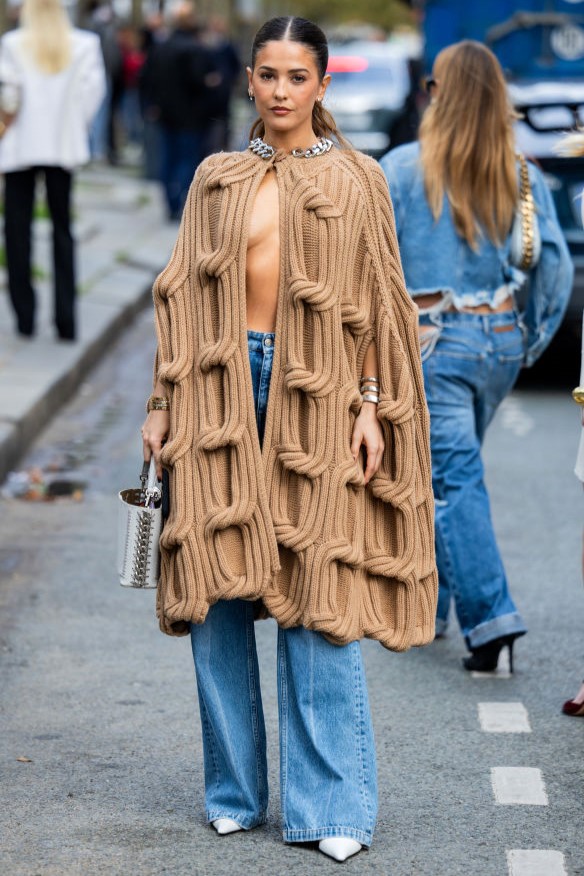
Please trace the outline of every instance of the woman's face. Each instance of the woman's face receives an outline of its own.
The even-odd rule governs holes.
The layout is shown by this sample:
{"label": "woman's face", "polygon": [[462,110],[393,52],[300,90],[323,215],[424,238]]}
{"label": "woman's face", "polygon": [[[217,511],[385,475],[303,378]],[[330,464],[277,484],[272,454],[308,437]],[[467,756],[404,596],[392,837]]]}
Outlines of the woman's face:
{"label": "woman's face", "polygon": [[258,51],[254,69],[247,68],[250,92],[254,95],[256,108],[265,126],[267,135],[270,131],[281,134],[298,133],[310,136],[312,131],[312,111],[316,100],[322,100],[330,79],[328,73],[321,81],[317,67],[314,54],[302,44],[289,40],[269,41],[263,48]]}

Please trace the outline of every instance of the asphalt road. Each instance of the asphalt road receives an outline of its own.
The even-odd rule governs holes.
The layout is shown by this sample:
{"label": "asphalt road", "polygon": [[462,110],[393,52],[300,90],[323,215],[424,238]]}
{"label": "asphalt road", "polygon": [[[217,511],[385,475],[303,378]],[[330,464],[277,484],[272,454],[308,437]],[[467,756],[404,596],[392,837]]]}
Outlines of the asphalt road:
{"label": "asphalt road", "polygon": [[[95,876],[101,874],[220,876],[237,873],[304,874],[337,872],[338,865],[311,848],[283,845],[279,826],[274,624],[264,621],[257,626],[271,763],[271,804],[269,824],[250,833],[219,837],[204,822],[201,744],[189,643],[160,635],[154,615],[154,594],[120,589],[115,574],[116,490],[135,482],[140,466],[139,426],[150,383],[153,340],[150,316],[144,316],[116,347],[71,404],[41,438],[24,464],[69,469],[72,477],[87,483],[84,500],[36,504],[7,499],[0,501],[0,638],[2,674],[0,744],[2,784],[0,872],[5,876]],[[465,648],[454,623],[446,639],[403,655],[393,655],[371,641],[363,643],[378,747],[380,814],[373,847],[343,865],[348,873],[400,876],[551,876],[584,874],[582,767],[584,721],[560,715],[561,702],[575,692],[584,672],[584,601],[579,558],[584,496],[572,473],[579,431],[578,412],[564,390],[526,386],[506,401],[487,439],[486,458],[495,519],[514,594],[531,630],[517,645],[515,676],[472,678],[460,667]],[[524,802],[505,802],[510,782],[518,774]],[[505,732],[488,732],[495,714]],[[539,857],[520,854],[518,850],[540,851]]]}

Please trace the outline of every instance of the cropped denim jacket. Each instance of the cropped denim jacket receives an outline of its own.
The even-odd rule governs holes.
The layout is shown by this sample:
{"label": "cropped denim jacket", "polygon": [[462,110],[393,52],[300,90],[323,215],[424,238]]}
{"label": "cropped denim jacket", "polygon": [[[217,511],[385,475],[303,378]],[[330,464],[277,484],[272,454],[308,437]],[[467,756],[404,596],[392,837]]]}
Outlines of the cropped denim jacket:
{"label": "cropped denim jacket", "polygon": [[506,298],[525,288],[525,308],[522,318],[526,336],[525,366],[533,364],[547,346],[560,324],[572,290],[573,267],[565,240],[558,222],[552,198],[542,175],[534,165],[529,163],[529,175],[537,212],[542,244],[541,256],[536,266],[528,274],[512,266],[509,261],[510,236],[501,246],[494,245],[485,237],[481,238],[477,250],[473,251],[463,238],[456,232],[446,196],[440,218],[435,221],[426,199],[418,143],[411,143],[393,150],[382,158],[380,163],[388,181],[394,209],[397,233],[407,288],[412,297],[440,291],[445,295],[444,305],[451,305],[458,309],[487,304],[496,309]]}

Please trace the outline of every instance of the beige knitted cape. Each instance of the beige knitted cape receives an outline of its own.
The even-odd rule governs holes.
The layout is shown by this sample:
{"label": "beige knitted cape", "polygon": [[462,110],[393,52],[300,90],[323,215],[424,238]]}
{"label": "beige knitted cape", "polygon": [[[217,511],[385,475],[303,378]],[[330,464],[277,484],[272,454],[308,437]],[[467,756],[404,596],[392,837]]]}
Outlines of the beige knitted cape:
{"label": "beige knitted cape", "polygon": [[[283,627],[300,626],[324,632],[331,641],[342,645],[367,635],[396,652],[432,641],[437,593],[428,422],[417,334],[417,312],[405,290],[386,180],[377,163],[362,154],[335,148],[325,155],[303,160],[281,152],[267,161],[249,152],[212,155],[200,166],[192,184],[173,255],[154,286],[158,347],[155,374],[166,386],[171,400],[170,433],[162,455],[170,474],[171,511],[161,538],[162,560],[156,607],[162,631],[172,635],[186,635],[190,622],[203,623],[209,607],[219,599],[261,600],[262,609]],[[269,168],[275,169],[280,196],[280,278],[273,366],[262,451],[258,441],[247,345],[245,282],[248,222],[259,185]],[[359,383],[365,352],[372,339],[377,343],[380,384],[379,416],[386,446],[380,470],[365,488],[362,467],[350,454],[352,426],[360,407]]]}

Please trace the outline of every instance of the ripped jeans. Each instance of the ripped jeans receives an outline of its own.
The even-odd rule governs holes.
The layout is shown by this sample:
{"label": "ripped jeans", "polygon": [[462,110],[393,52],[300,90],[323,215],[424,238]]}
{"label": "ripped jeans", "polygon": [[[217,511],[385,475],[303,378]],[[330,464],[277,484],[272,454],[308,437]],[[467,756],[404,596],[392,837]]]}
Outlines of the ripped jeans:
{"label": "ripped jeans", "polygon": [[493,529],[489,499],[485,484],[481,448],[486,430],[502,400],[511,392],[525,355],[523,333],[514,311],[486,313],[448,312],[420,315],[424,384],[430,414],[432,469],[435,504],[436,553],[440,584],[437,614],[437,634],[443,633],[447,625],[450,604],[453,599],[458,620],[469,648],[477,648],[502,635],[526,633],[526,628],[509,592],[507,580]]}

